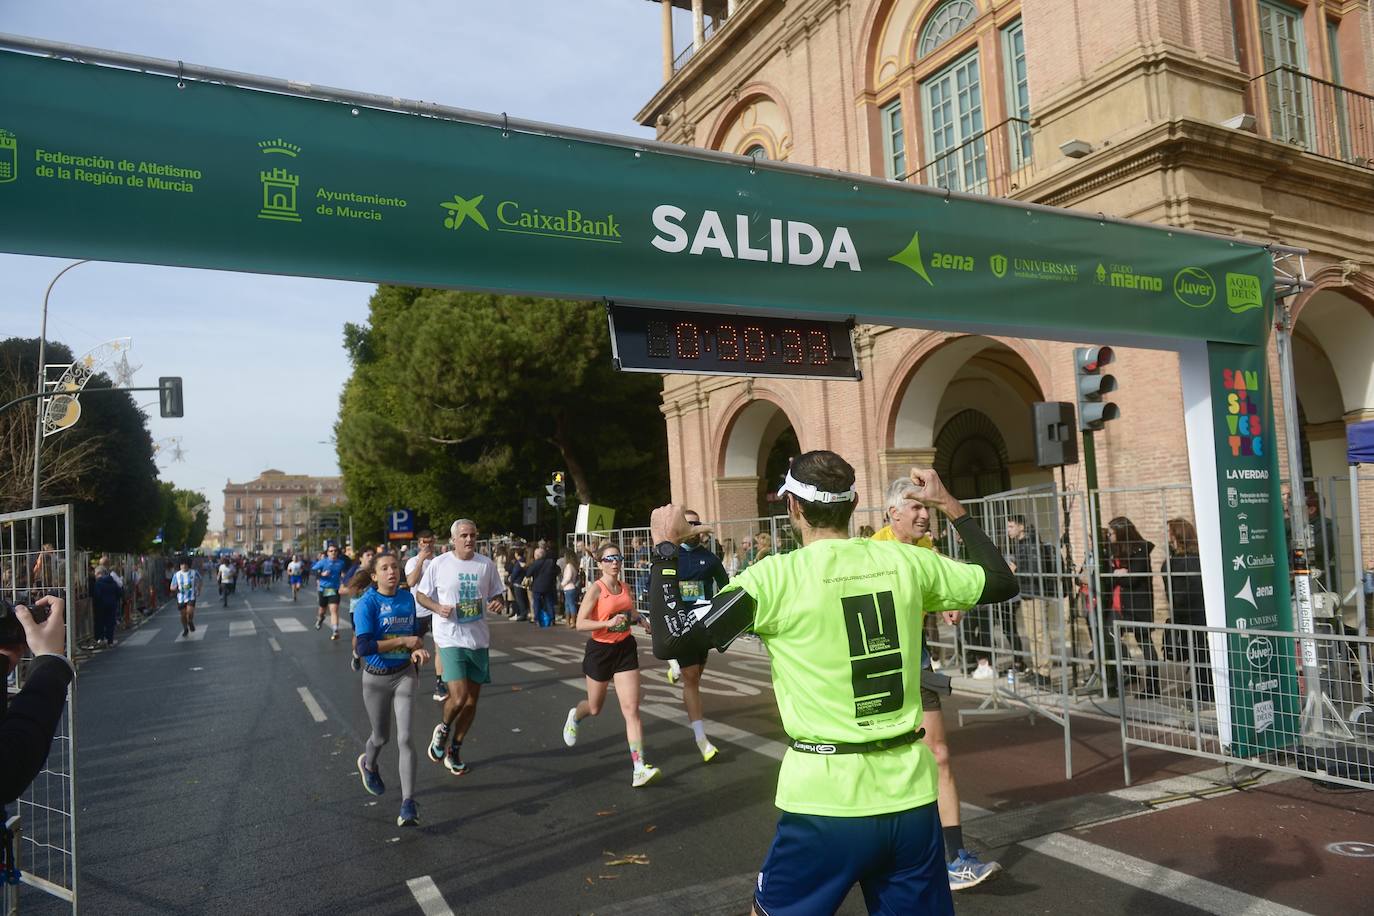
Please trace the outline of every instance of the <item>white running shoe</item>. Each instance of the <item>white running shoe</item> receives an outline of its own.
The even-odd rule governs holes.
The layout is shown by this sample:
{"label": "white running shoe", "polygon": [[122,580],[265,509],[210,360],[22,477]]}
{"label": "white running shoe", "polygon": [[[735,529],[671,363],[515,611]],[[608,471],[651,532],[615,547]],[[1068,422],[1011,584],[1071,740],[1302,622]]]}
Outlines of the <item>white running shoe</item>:
{"label": "white running shoe", "polygon": [[639,788],[648,784],[660,775],[660,769],[653,766],[645,765],[635,769],[632,781],[632,787]]}
{"label": "white running shoe", "polygon": [[698,746],[703,758],[703,762],[710,763],[719,753],[718,749],[708,741],[703,744]]}
{"label": "white running shoe", "polygon": [[667,679],[670,684],[677,684],[681,677],[681,667],[679,662],[675,660],[670,660],[669,668],[666,674]]}
{"label": "white running shoe", "polygon": [[986,660],[981,660],[975,670],[971,675],[971,679],[984,680],[988,680],[996,678],[996,672]]}
{"label": "white running shoe", "polygon": [[563,740],[568,747],[572,747],[576,744],[578,733],[578,724],[576,718],[576,709],[574,706],[569,712],[563,731]]}

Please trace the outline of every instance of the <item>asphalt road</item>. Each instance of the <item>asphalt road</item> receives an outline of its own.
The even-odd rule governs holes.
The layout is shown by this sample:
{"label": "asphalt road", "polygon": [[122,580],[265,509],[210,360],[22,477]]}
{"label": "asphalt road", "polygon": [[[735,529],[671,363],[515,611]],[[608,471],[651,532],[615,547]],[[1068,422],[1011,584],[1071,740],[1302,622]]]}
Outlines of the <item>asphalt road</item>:
{"label": "asphalt road", "polygon": [[[493,676],[463,751],[472,771],[457,778],[422,755],[439,708],[424,691],[414,718],[420,826],[400,829],[394,821],[400,803],[395,746],[380,757],[388,792],[378,800],[364,793],[355,768],[368,728],[346,635],[335,643],[313,627],[313,593],[294,605],[281,585],[269,592],[240,592],[225,610],[214,603],[199,609],[197,639],[182,641],[174,609],[163,609],[121,644],[84,664],[78,687],[77,719],[79,888],[81,912],[92,914],[395,913],[746,913],[753,878],[770,842],[777,813],[771,802],[782,740],[764,658],[746,651],[712,658],[707,677],[708,729],[723,752],[710,766],[701,763],[677,695],[641,641],[645,677],[646,758],[665,774],[648,788],[632,789],[622,721],[613,702],[598,720],[584,721],[578,746],[566,749],[559,734],[567,710],[581,695],[581,638],[569,630],[493,621]],[[1039,841],[982,850],[1007,868],[995,881],[955,897],[960,913],[1180,913],[1224,911],[1235,902],[1208,897],[1209,887],[1128,874],[1122,858],[1093,859],[1103,847]],[[23,914],[63,912],[38,893],[24,889]],[[629,853],[643,854],[648,864],[606,864]],[[997,744],[1000,725],[970,727]],[[857,892],[841,912],[864,912]]]}

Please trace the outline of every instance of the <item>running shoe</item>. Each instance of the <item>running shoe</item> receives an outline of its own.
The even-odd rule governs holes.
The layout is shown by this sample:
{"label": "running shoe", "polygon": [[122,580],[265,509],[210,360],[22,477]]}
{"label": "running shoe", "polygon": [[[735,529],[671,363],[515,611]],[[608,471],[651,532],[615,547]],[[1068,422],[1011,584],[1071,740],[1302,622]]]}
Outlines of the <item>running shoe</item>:
{"label": "running shoe", "polygon": [[994,679],[996,676],[996,670],[986,661],[984,660],[979,662],[978,666],[971,675],[971,679],[986,680]]}
{"label": "running shoe", "polygon": [[563,731],[563,739],[566,745],[570,747],[575,746],[578,735],[578,723],[576,717],[576,706],[568,714]]}
{"label": "running shoe", "polygon": [[189,631],[188,627],[184,624],[181,636],[184,637],[183,638],[187,636]]}
{"label": "running shoe", "polygon": [[669,684],[676,684],[679,679],[679,672],[670,666],[666,672],[666,678]]}
{"label": "running shoe", "polygon": [[403,800],[397,820],[397,826],[414,826],[418,824],[418,812],[416,802],[412,799],[408,798]]}
{"label": "running shoe", "polygon": [[444,764],[451,774],[457,776],[465,775],[468,771],[468,765],[461,760],[459,751],[457,747],[450,746],[444,758]]}
{"label": "running shoe", "polygon": [[356,672],[361,670],[361,658],[354,653],[351,660],[351,669]]}
{"label": "running shoe", "polygon": [[719,753],[718,749],[707,740],[704,745],[699,745],[704,763],[710,763]]}
{"label": "running shoe", "polygon": [[632,781],[632,787],[638,788],[647,785],[652,781],[659,776],[661,771],[655,766],[645,765],[635,769]]}
{"label": "running shoe", "polygon": [[955,860],[947,864],[951,890],[961,890],[974,887],[992,877],[1002,869],[999,863],[983,863],[977,855],[961,848]]}
{"label": "running shoe", "polygon": [[324,620],[322,616],[317,618],[315,625],[315,630],[321,630]]}
{"label": "running shoe", "polygon": [[194,621],[192,620],[189,624],[189,628],[191,632],[194,632],[196,629]]}
{"label": "running shoe", "polygon": [[427,751],[429,758],[434,762],[438,763],[444,760],[448,737],[448,727],[441,722],[435,728],[432,734],[432,739]]}
{"label": "running shoe", "polygon": [[447,699],[448,693],[446,686],[442,680],[436,680],[436,684],[432,698],[435,702],[442,702]]}
{"label": "running shoe", "polygon": [[330,638],[335,641],[339,639],[339,635],[338,631],[333,631]]}
{"label": "running shoe", "polygon": [[377,770],[369,770],[365,763],[365,754],[360,754],[357,760],[357,768],[366,791],[373,796],[381,796],[385,791],[383,782]]}

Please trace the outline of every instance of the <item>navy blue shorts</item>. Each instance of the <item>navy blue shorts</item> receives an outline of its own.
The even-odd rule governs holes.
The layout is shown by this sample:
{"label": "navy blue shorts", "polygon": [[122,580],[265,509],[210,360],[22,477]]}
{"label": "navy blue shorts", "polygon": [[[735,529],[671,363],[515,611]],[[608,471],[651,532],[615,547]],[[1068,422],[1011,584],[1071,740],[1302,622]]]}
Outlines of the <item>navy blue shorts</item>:
{"label": "navy blue shorts", "polygon": [[756,886],[755,907],[763,916],[795,916],[835,913],[856,881],[861,886],[869,914],[954,914],[937,804],[932,803],[902,812],[851,818],[783,813]]}

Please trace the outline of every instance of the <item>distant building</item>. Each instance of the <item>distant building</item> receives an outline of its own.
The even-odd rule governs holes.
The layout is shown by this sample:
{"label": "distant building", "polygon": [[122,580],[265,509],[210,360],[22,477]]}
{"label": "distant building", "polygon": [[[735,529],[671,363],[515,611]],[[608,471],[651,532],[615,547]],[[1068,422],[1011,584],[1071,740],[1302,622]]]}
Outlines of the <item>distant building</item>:
{"label": "distant building", "polygon": [[342,478],[287,474],[278,469],[267,469],[254,480],[243,483],[227,482],[223,492],[225,526],[222,544],[237,551],[281,552],[294,548],[306,548],[314,539],[313,534],[325,528],[338,529],[338,507],[344,500]]}

